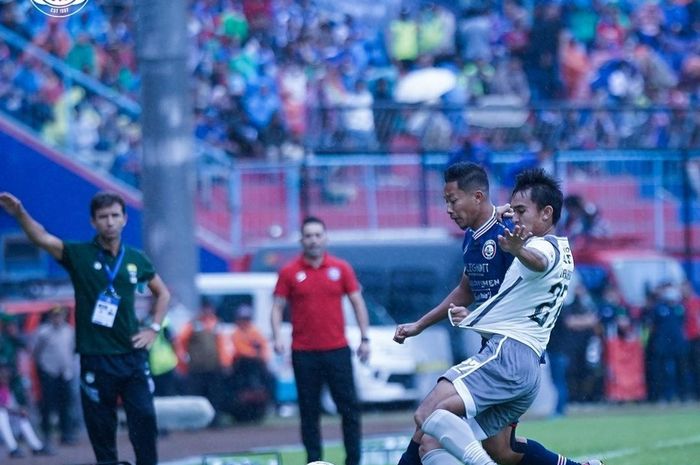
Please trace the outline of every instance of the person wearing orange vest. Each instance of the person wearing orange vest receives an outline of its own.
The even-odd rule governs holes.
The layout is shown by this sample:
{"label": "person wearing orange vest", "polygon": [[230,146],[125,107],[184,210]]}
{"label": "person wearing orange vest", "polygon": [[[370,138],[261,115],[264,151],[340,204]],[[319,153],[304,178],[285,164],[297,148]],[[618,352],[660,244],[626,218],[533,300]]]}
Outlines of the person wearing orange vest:
{"label": "person wearing orange vest", "polygon": [[266,364],[270,361],[271,353],[269,343],[252,321],[253,311],[252,307],[244,304],[239,307],[236,313],[235,320],[235,328],[232,334],[233,352],[233,365],[242,358],[247,358],[258,359]]}
{"label": "person wearing orange vest", "polygon": [[[221,410],[223,399],[223,367],[227,365],[223,348],[224,341],[219,333],[219,320],[216,314],[216,310],[212,302],[203,298],[200,307],[200,314],[193,320],[187,323],[175,340],[175,347],[181,369],[186,372],[186,389],[190,395],[199,395],[207,398],[217,412]],[[217,415],[212,422],[214,426],[221,418]]]}

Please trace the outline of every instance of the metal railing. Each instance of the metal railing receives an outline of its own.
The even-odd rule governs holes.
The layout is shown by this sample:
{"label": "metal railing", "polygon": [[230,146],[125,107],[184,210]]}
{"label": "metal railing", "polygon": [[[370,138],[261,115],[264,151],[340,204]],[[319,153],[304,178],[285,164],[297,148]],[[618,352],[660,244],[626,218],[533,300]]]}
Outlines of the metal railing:
{"label": "metal railing", "polygon": [[489,103],[480,103],[467,107],[436,105],[409,105],[393,103],[375,103],[371,108],[374,124],[372,133],[360,138],[354,133],[345,129],[344,114],[369,108],[315,106],[308,109],[309,129],[306,136],[306,144],[315,152],[388,151],[402,153],[417,151],[437,152],[449,150],[467,137],[484,142],[497,151],[531,149],[533,145],[561,150],[623,149],[681,149],[700,148],[700,110],[693,107],[666,107],[650,106],[596,107],[559,102],[555,104],[531,106],[515,106],[511,104],[499,104],[499,96],[489,96]]}
{"label": "metal railing", "polygon": [[[323,217],[332,230],[354,230],[359,238],[368,231],[426,228],[440,228],[460,233],[446,213],[442,193],[442,173],[448,158],[446,154],[380,155],[330,155],[310,157],[300,164],[247,163],[233,165],[227,182],[217,187],[225,190],[232,202],[225,214],[230,223],[230,240],[239,254],[253,250],[261,243],[296,237],[302,216],[311,214]],[[691,278],[700,277],[700,189],[692,180],[694,168],[700,174],[700,151],[640,150],[557,151],[545,163],[562,181],[565,195],[579,195],[589,205],[595,207],[604,235],[619,240],[623,239],[639,248],[651,248],[673,254],[684,260]],[[522,154],[510,152],[495,152],[490,159],[491,194],[496,203],[507,202],[515,173],[524,166]]]}

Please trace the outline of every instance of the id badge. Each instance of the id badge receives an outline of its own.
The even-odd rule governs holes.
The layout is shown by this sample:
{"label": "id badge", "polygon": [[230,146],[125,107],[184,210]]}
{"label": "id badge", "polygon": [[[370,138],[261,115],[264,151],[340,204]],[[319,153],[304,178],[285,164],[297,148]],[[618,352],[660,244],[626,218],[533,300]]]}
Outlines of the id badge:
{"label": "id badge", "polygon": [[99,296],[94,308],[92,319],[92,323],[110,328],[112,328],[115,320],[120,300],[120,296],[111,295],[104,292],[99,295]]}

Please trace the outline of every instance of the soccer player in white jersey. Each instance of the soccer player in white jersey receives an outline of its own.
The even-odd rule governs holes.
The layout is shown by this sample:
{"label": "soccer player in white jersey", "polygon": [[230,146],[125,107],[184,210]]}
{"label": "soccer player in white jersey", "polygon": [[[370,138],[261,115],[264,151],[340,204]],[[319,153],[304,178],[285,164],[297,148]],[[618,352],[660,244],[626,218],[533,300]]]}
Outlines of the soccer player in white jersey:
{"label": "soccer player in white jersey", "polygon": [[[496,463],[482,447],[480,441],[497,435],[524,413],[536,397],[540,380],[539,363],[567,292],[574,265],[567,239],[553,236],[554,227],[560,216],[563,196],[557,181],[541,170],[527,170],[517,177],[511,200],[515,226],[512,232],[507,230],[499,238],[499,246],[516,256],[498,293],[471,312],[463,307],[452,307],[449,313],[453,325],[476,331],[488,339],[481,352],[448,370],[418,408],[415,416],[416,424],[425,433],[436,439],[442,447],[433,449],[421,456],[424,465],[442,465],[456,462],[453,457],[468,465],[491,465]],[[596,459],[588,464],[601,464]]]}
{"label": "soccer player in white jersey", "polygon": [[[450,307],[456,305],[475,308],[497,293],[514,258],[511,254],[504,251],[497,245],[498,236],[503,234],[506,228],[512,229],[515,225],[508,219],[502,223],[497,220],[496,209],[489,199],[489,183],[487,173],[481,166],[471,163],[456,163],[446,169],[444,175],[444,195],[449,216],[465,231],[463,249],[464,272],[458,285],[439,304],[424,315],[418,321],[397,325],[394,340],[399,343],[422,332],[428,327],[448,318]],[[499,465],[584,465],[549,449],[533,439],[515,435],[517,422],[507,426],[496,435],[489,437],[482,442],[484,449]],[[422,465],[421,456],[433,449],[442,448],[438,442],[417,428],[397,465]],[[594,461],[587,465],[595,465]]]}

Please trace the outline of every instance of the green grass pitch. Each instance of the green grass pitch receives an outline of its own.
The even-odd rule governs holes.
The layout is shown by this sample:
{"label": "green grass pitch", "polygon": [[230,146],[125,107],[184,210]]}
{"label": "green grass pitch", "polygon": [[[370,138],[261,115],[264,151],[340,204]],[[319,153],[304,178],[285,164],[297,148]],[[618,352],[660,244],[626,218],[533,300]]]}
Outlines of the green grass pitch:
{"label": "green grass pitch", "polygon": [[[600,406],[586,410],[580,410],[565,417],[546,420],[524,420],[518,428],[518,434],[536,439],[549,448],[575,459],[602,458],[606,465],[700,465],[700,406],[696,404],[670,406]],[[396,444],[397,451],[386,453],[372,453],[370,458],[365,452],[364,465],[385,465],[396,464],[395,459],[406,444]],[[284,450],[282,454],[282,465],[305,465],[304,454],[299,450]],[[343,465],[343,453],[340,445],[334,444],[325,448],[324,459],[336,465]]]}

